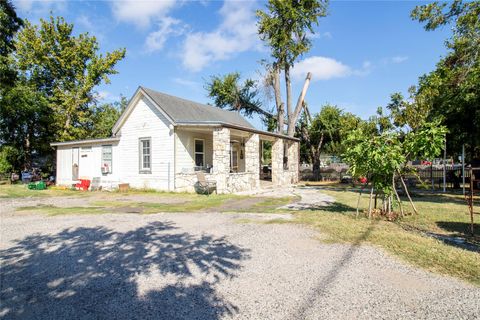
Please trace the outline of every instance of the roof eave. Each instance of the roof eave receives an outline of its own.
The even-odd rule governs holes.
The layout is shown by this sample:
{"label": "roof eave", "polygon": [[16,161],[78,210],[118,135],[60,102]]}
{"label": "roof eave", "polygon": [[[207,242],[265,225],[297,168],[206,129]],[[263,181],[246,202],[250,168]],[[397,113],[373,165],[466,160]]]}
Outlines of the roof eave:
{"label": "roof eave", "polygon": [[60,142],[56,142],[50,143],[50,146],[54,147],[63,146],[75,145],[79,145],[92,144],[90,145],[97,144],[113,142],[118,142],[120,141],[120,137],[111,137],[109,138],[91,139],[79,140]]}
{"label": "roof eave", "polygon": [[193,127],[197,126],[210,127],[225,127],[233,129],[241,130],[253,133],[256,133],[269,136],[296,141],[300,141],[300,139],[298,138],[288,136],[276,133],[260,130],[254,128],[241,126],[228,123],[212,121],[206,122],[182,121],[176,123],[176,127]]}

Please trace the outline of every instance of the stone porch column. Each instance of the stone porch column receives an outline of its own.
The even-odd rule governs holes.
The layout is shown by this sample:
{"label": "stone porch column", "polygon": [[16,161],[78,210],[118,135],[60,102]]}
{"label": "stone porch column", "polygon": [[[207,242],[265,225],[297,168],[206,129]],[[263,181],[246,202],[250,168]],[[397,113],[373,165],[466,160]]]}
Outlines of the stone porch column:
{"label": "stone porch column", "polygon": [[274,186],[280,186],[285,183],[284,179],[283,158],[283,153],[284,143],[283,139],[279,138],[275,138],[274,142],[272,144],[272,152],[271,156],[272,160],[272,182]]}
{"label": "stone porch column", "polygon": [[227,181],[227,176],[230,172],[230,129],[222,127],[218,128],[214,128],[213,135],[213,173],[217,182],[217,193],[225,193],[227,189],[226,183]]}
{"label": "stone porch column", "polygon": [[260,139],[258,134],[251,134],[247,141],[245,143],[245,170],[247,173],[251,173],[250,184],[252,188],[257,189],[260,187]]}
{"label": "stone porch column", "polygon": [[295,141],[291,141],[290,143],[289,141],[288,156],[288,161],[289,169],[291,177],[291,183],[296,184],[294,183],[298,183],[299,179],[299,142]]}

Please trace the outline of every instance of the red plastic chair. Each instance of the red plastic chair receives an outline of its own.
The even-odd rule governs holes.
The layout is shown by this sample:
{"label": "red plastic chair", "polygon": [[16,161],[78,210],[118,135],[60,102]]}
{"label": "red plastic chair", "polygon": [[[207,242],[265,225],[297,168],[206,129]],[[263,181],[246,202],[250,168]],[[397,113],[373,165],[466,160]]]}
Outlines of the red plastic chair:
{"label": "red plastic chair", "polygon": [[90,180],[86,179],[80,179],[80,183],[77,183],[75,186],[76,189],[86,191],[89,189],[90,185]]}

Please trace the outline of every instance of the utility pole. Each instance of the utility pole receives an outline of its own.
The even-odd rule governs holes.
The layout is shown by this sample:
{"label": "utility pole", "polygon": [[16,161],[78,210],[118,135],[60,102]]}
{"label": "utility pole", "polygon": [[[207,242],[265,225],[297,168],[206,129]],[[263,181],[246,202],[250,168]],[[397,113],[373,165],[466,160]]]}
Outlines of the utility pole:
{"label": "utility pole", "polygon": [[465,195],[465,148],[463,143],[462,148],[462,181],[463,195]]}
{"label": "utility pole", "polygon": [[443,168],[443,193],[447,192],[446,191],[446,138],[445,140],[444,151]]}

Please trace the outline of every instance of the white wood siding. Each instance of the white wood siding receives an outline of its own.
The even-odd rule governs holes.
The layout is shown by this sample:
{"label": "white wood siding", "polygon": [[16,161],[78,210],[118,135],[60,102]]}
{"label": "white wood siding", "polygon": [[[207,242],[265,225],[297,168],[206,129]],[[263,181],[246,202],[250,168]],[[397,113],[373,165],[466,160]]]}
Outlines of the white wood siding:
{"label": "white wood siding", "polygon": [[[119,144],[120,162],[120,177],[121,182],[129,183],[131,187],[140,188],[151,188],[159,190],[173,190],[174,186],[174,143],[173,130],[169,129],[170,122],[165,117],[153,104],[149,102],[146,98],[142,97],[137,103],[121,128],[119,133],[121,136]],[[151,173],[140,173],[139,166],[139,138],[145,138],[147,137],[151,138]]]}
{"label": "white wood siding", "polygon": [[176,158],[175,173],[182,173],[192,172],[195,165],[194,156],[194,151],[195,147],[194,140],[197,139],[203,139],[205,142],[204,146],[205,158],[205,165],[213,165],[213,134],[211,134],[181,130],[176,130],[175,140],[176,154]]}
{"label": "white wood siding", "polygon": [[72,147],[58,147],[56,154],[57,159],[56,160],[56,183],[60,185],[64,185],[71,184],[72,176]]}
{"label": "white wood siding", "polygon": [[[59,185],[64,185],[69,186],[74,182],[72,179],[72,153],[73,148],[79,148],[79,178],[83,178],[91,180],[94,177],[100,177],[103,185],[109,185],[113,183],[117,184],[119,180],[119,157],[118,146],[114,143],[110,144],[87,144],[67,146],[61,146],[57,147],[57,169],[56,183]],[[112,145],[112,173],[102,174],[101,170],[102,164],[102,145]],[[81,148],[85,148],[87,147],[91,147],[90,151]],[[82,155],[87,157],[82,157]]]}

